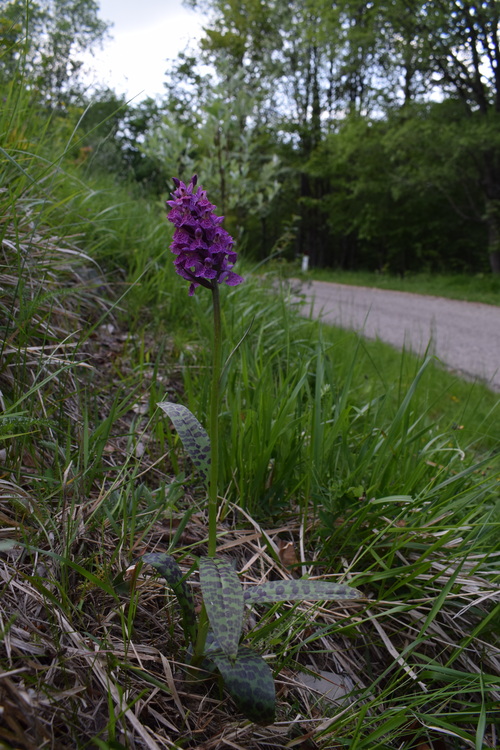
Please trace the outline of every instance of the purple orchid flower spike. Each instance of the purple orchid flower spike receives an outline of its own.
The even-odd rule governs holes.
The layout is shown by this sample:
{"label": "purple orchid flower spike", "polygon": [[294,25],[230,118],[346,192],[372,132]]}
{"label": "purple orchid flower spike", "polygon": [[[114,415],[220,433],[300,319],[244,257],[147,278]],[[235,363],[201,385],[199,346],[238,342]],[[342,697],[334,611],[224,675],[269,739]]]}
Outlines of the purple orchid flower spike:
{"label": "purple orchid flower spike", "polygon": [[200,186],[196,189],[198,175],[194,175],[187,186],[177,178],[173,178],[175,189],[172,193],[172,200],[166,201],[170,209],[168,218],[176,228],[170,248],[177,257],[174,261],[177,273],[183,278],[191,282],[188,295],[193,295],[199,285],[212,289],[214,284],[225,283],[230,286],[236,286],[244,280],[231,270],[238,256],[233,249],[233,239],[221,225],[224,217],[217,216],[213,211],[217,208],[207,198],[206,191]]}

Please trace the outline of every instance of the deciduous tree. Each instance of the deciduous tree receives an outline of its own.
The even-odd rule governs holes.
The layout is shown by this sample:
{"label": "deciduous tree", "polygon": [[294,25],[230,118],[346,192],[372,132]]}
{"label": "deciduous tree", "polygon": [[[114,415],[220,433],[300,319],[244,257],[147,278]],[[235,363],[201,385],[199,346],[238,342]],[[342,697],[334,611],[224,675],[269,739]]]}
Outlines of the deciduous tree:
{"label": "deciduous tree", "polygon": [[37,91],[46,102],[57,105],[63,94],[68,96],[82,66],[80,57],[83,52],[92,48],[103,40],[109,25],[99,18],[99,4],[94,0],[10,0],[5,7],[0,18],[0,31],[7,53],[0,58],[0,76],[5,80],[24,81],[33,91]]}

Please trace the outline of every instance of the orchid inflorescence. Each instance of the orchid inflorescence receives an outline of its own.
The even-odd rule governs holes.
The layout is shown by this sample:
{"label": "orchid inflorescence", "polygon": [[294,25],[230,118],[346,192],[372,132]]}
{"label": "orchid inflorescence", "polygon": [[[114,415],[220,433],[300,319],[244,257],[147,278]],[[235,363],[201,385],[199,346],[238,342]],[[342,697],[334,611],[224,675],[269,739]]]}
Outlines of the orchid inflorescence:
{"label": "orchid inflorescence", "polygon": [[230,286],[235,286],[241,283],[244,279],[232,271],[233,265],[237,258],[237,254],[233,249],[233,239],[221,225],[224,218],[214,214],[216,206],[209,201],[205,190],[200,186],[196,189],[198,175],[194,175],[187,186],[177,178],[173,178],[176,189],[171,194],[173,199],[166,202],[171,208],[168,218],[176,228],[171,246],[172,252],[177,256],[174,262],[178,275],[191,282],[188,295],[192,296],[199,284],[211,289],[214,283],[224,283]]}

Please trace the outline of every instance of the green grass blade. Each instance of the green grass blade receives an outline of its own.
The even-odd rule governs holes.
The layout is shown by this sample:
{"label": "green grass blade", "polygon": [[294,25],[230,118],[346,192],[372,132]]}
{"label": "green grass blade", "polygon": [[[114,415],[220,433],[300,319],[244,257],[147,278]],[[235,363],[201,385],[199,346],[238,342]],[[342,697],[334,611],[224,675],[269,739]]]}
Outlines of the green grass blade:
{"label": "green grass blade", "polygon": [[476,730],[475,743],[475,750],[481,750],[484,746],[484,740],[487,720],[487,716],[486,712],[484,692],[484,686],[483,682],[482,675],[480,675],[481,692],[482,698],[481,707]]}

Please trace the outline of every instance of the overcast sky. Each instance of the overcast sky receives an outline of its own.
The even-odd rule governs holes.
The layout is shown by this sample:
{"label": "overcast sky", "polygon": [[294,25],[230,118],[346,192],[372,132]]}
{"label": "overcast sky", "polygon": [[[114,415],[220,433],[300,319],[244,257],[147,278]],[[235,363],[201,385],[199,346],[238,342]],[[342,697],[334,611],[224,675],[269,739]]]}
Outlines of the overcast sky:
{"label": "overcast sky", "polygon": [[182,0],[99,0],[101,19],[114,23],[109,32],[113,38],[104,44],[103,50],[96,49],[94,55],[86,57],[86,64],[94,69],[89,80],[101,86],[111,86],[116,92],[137,100],[163,93],[163,83],[169,59],[173,58],[191,42],[192,46],[200,36],[203,19],[200,15],[182,5]]}

